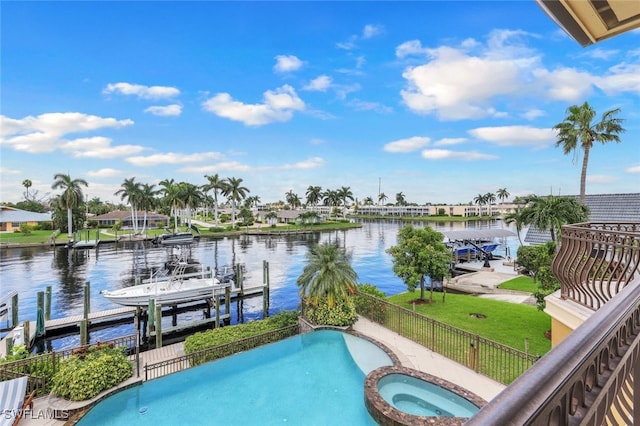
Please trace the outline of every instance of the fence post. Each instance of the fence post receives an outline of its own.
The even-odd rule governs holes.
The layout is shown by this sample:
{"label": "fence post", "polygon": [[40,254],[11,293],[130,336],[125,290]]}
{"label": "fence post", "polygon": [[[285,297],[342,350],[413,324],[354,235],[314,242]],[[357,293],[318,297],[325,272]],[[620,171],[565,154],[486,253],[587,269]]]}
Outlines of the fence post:
{"label": "fence post", "polygon": [[476,360],[477,355],[476,348],[474,344],[474,342],[470,342],[470,345],[468,355],[468,363],[469,367],[475,371],[477,371],[476,368],[476,364],[477,358]]}

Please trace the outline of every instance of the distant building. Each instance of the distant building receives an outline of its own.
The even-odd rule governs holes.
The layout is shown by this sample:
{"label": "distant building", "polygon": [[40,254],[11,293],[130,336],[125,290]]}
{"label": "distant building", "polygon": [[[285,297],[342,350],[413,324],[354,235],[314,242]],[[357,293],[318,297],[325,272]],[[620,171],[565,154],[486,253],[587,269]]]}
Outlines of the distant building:
{"label": "distant building", "polygon": [[39,213],[22,210],[16,208],[0,205],[0,232],[13,232],[19,229],[22,224],[26,224],[30,226],[35,226],[46,222],[51,223],[52,221],[52,216],[50,212],[44,213]]}
{"label": "distant building", "polygon": [[[588,222],[596,223],[609,222],[618,222],[623,223],[636,222],[640,222],[640,193],[625,193],[621,194],[599,194],[585,195],[585,205],[589,207],[590,211]],[[543,244],[551,240],[550,231],[542,231],[532,226],[527,231],[524,241],[532,245],[536,245]],[[570,197],[580,198],[576,194]]]}
{"label": "distant building", "polygon": [[[113,227],[118,222],[122,222],[122,229],[129,229],[133,228],[132,211],[113,211],[102,215],[93,216],[91,220],[97,222],[99,227]],[[152,212],[146,212],[146,228],[160,228],[167,226],[168,216]],[[138,227],[141,228],[144,226],[145,213],[142,211],[137,211],[137,217]]]}

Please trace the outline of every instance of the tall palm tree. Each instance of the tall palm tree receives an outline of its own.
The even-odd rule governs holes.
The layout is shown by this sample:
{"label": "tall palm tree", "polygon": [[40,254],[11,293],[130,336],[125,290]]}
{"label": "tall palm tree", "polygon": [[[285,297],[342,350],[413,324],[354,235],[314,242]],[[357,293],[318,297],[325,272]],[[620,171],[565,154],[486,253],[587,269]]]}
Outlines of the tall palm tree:
{"label": "tall palm tree", "polygon": [[114,195],[120,195],[120,199],[127,202],[131,207],[132,216],[131,215],[134,234],[138,234],[138,219],[137,215],[138,209],[138,202],[140,198],[142,184],[138,182],[135,182],[135,177],[130,178],[125,178],[119,190],[114,193]]}
{"label": "tall palm tree", "polygon": [[397,193],[396,194],[396,205],[398,206],[402,206],[406,204],[406,202],[405,195],[401,192]]}
{"label": "tall palm tree", "polygon": [[301,205],[301,201],[298,195],[293,192],[293,190],[289,190],[289,191],[285,193],[285,199],[287,203],[290,207],[294,210]]}
{"label": "tall palm tree", "polygon": [[521,237],[521,233],[523,228],[525,224],[525,219],[522,213],[523,209],[518,206],[514,212],[510,212],[505,214],[504,219],[505,223],[509,224],[514,223],[516,229],[519,242],[522,247],[523,243]]}
{"label": "tall palm tree", "polygon": [[340,199],[342,200],[343,210],[343,218],[346,218],[347,203],[347,199],[353,201],[354,199],[353,194],[350,188],[351,187],[347,187],[343,186],[341,188],[337,190],[337,194]]}
{"label": "tall palm tree", "polygon": [[[339,205],[341,199],[337,191],[328,189],[322,193],[323,200],[323,203],[325,206],[334,207],[334,208]],[[335,209],[331,209],[332,211]]]}
{"label": "tall palm tree", "polygon": [[485,203],[486,205],[486,198],[485,194],[478,194],[473,200],[480,208],[480,216],[482,216],[482,207]]}
{"label": "tall palm tree", "polygon": [[497,195],[498,199],[502,202],[510,196],[510,194],[507,190],[506,188],[501,188],[497,190]]}
{"label": "tall palm tree", "polygon": [[587,102],[580,106],[576,105],[570,106],[567,110],[567,115],[563,121],[553,127],[557,132],[556,147],[562,146],[563,151],[565,155],[571,153],[575,154],[578,148],[583,149],[583,158],[580,182],[580,201],[584,203],[585,193],[587,168],[590,152],[594,142],[599,142],[603,144],[611,142],[619,143],[620,139],[619,134],[626,132],[622,125],[624,120],[616,117],[620,110],[619,108],[609,110],[602,114],[600,121],[596,123],[593,122],[596,113]]}
{"label": "tall palm tree", "polygon": [[201,204],[202,198],[202,194],[198,186],[187,182],[180,182],[178,185],[179,189],[178,191],[180,200],[185,207],[186,211],[187,227],[191,229],[191,208],[196,207]]}
{"label": "tall palm tree", "polygon": [[310,249],[306,256],[307,263],[297,281],[301,298],[307,297],[310,303],[317,305],[325,297],[329,306],[334,306],[337,302],[346,298],[355,291],[357,284],[357,275],[351,266],[351,260],[349,255],[335,244],[325,243],[320,245],[316,245]]}
{"label": "tall palm tree", "polygon": [[236,204],[242,201],[246,196],[246,194],[250,192],[248,188],[242,186],[243,178],[238,178],[231,177],[226,179],[226,184],[223,193],[231,203],[232,209],[232,227],[235,228]]}
{"label": "tall palm tree", "polygon": [[88,187],[88,183],[83,179],[72,179],[69,174],[58,173],[54,175],[54,181],[52,185],[52,189],[64,189],[61,197],[67,210],[67,223],[68,239],[72,239],[73,232],[72,209],[78,207],[82,202],[84,198],[81,186]]}
{"label": "tall palm tree", "polygon": [[307,204],[309,204],[314,207],[321,201],[322,195],[322,187],[318,186],[312,186],[310,185],[307,189],[305,194],[306,196],[306,200]]}
{"label": "tall palm tree", "polygon": [[388,196],[384,193],[380,193],[378,197],[378,202],[380,205],[384,204],[384,203],[388,198]]}
{"label": "tall palm tree", "polygon": [[484,195],[485,199],[485,201],[489,206],[489,215],[491,218],[492,214],[492,202],[493,204],[496,200],[496,195],[490,192]]}
{"label": "tall palm tree", "polygon": [[26,197],[25,197],[28,201],[29,197],[29,189],[32,185],[32,181],[30,179],[27,179],[23,180],[22,185],[23,186],[26,188]]}
{"label": "tall palm tree", "polygon": [[214,220],[216,227],[219,223],[218,204],[218,196],[220,193],[224,193],[227,184],[226,180],[220,178],[218,174],[213,175],[204,175],[208,179],[208,183],[203,186],[203,191],[213,191],[214,209]]}
{"label": "tall palm tree", "polygon": [[170,213],[167,222],[167,229],[170,225],[170,219],[173,215],[174,221],[174,232],[177,232],[177,217],[178,213],[177,210],[181,203],[179,188],[174,179],[165,179],[161,181],[158,184],[164,188],[159,191],[162,193],[164,202],[170,205]]}
{"label": "tall palm tree", "polygon": [[363,204],[366,205],[372,205],[374,204],[373,199],[374,198],[370,197],[371,196],[367,197],[363,200]]}
{"label": "tall palm tree", "polygon": [[158,201],[156,197],[159,191],[155,189],[155,184],[142,184],[140,188],[139,198],[138,203],[139,207],[144,211],[144,215],[141,233],[145,232],[147,224],[147,211],[152,210],[156,207]]}
{"label": "tall palm tree", "polygon": [[589,211],[588,207],[574,197],[549,196],[543,197],[533,195],[528,198],[529,203],[521,212],[523,222],[534,226],[541,231],[549,231],[551,235],[551,239],[555,242],[562,225],[583,222],[587,220]]}

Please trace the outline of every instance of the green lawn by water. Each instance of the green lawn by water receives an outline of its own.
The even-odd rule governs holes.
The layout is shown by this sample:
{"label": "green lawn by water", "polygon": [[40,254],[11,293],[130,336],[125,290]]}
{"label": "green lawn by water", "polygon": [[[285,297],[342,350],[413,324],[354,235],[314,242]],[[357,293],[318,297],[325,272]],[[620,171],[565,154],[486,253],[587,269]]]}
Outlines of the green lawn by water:
{"label": "green lawn by water", "polygon": [[[533,306],[482,298],[474,296],[447,293],[443,303],[443,293],[434,293],[434,304],[415,304],[415,311],[421,314],[450,325],[522,351],[526,351],[525,340],[528,340],[529,354],[542,355],[551,350],[551,342],[545,335],[551,328],[551,317]],[[412,310],[414,309],[412,302],[419,297],[419,291],[399,294],[389,298],[390,302]]]}

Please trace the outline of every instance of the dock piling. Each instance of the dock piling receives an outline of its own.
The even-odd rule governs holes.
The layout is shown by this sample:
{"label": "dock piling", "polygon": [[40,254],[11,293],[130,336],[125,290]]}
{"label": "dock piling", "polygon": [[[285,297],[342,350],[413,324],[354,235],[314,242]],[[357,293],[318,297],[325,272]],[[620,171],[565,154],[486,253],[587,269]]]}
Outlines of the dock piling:
{"label": "dock piling", "polygon": [[90,312],[90,282],[86,280],[84,288],[84,303],[83,307],[84,311],[84,315],[83,315],[85,320],[88,320],[88,316]]}
{"label": "dock piling", "polygon": [[50,320],[51,318],[51,305],[52,291],[52,287],[47,285],[45,293],[45,305],[44,316],[45,320]]}
{"label": "dock piling", "polygon": [[83,346],[87,344],[89,340],[88,337],[88,323],[87,319],[82,319],[79,324],[80,332],[80,345]]}
{"label": "dock piling", "polygon": [[12,316],[12,320],[11,327],[16,327],[18,324],[19,319],[18,318],[18,295],[16,292],[16,294],[12,296],[12,302],[11,306]]}
{"label": "dock piling", "polygon": [[162,309],[161,311],[162,305],[157,303],[155,306],[155,324],[156,348],[162,348]]}

